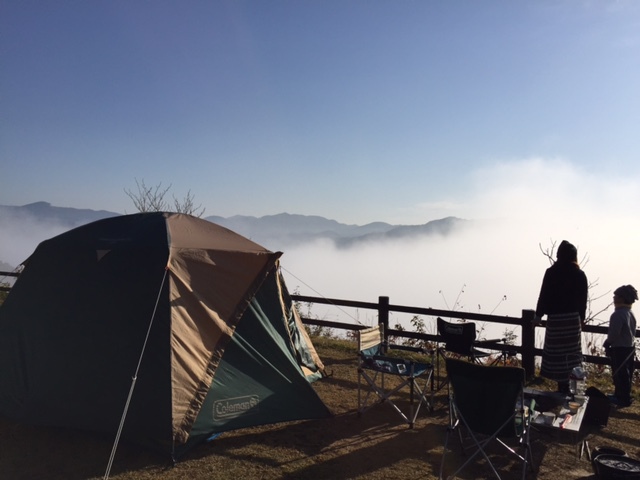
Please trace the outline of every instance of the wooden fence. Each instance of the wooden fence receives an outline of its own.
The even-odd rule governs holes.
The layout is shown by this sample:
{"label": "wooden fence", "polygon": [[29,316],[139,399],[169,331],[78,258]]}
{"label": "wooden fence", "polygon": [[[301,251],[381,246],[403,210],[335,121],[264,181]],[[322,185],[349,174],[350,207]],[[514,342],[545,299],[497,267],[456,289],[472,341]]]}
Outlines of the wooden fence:
{"label": "wooden fence", "polygon": [[[18,277],[20,273],[14,272],[8,272],[0,271],[0,278],[5,277]],[[0,285],[0,291],[8,292],[11,288],[10,286]]]}
{"label": "wooden fence", "polygon": [[[407,313],[411,315],[433,317],[434,332],[437,317],[460,319],[471,321],[492,323],[521,328],[520,343],[510,346],[509,350],[514,351],[521,356],[523,367],[529,377],[535,375],[535,357],[542,355],[542,349],[536,348],[535,343],[536,328],[546,328],[546,320],[538,326],[534,325],[535,310],[522,310],[521,318],[500,316],[458,311],[443,310],[390,304],[389,297],[380,296],[377,303],[297,295],[290,295],[295,302],[313,304],[324,304],[339,307],[348,307],[377,311],[378,321],[384,325],[386,334],[390,337],[410,338],[427,342],[442,342],[441,338],[436,334],[421,333],[394,329],[389,326],[389,312]],[[305,324],[344,330],[356,331],[368,327],[351,323],[335,322],[303,317],[302,320]],[[584,356],[585,362],[600,365],[609,365],[610,361],[607,357],[588,354]],[[607,335],[607,327],[602,326],[585,325],[582,332]],[[500,352],[504,349],[496,342],[495,344],[483,345],[483,349]],[[640,362],[636,361],[636,368],[640,367]],[[640,336],[636,330],[636,337]]]}
{"label": "wooden fence", "polygon": [[[524,309],[520,318],[459,311],[455,311],[390,304],[389,297],[380,296],[377,303],[297,295],[290,295],[295,302],[311,304],[322,304],[334,306],[370,310],[377,312],[378,321],[384,325],[387,336],[419,340],[426,342],[441,342],[441,338],[436,334],[432,334],[393,329],[389,324],[389,316],[390,312],[404,313],[416,316],[423,316],[432,317],[435,332],[435,321],[437,317],[461,319],[469,321],[483,322],[521,328],[520,343],[509,347],[509,351],[514,351],[521,356],[523,366],[528,376],[533,376],[535,372],[535,357],[542,355],[542,350],[535,347],[535,340],[536,328],[546,328],[546,320],[537,326],[533,323],[535,311]],[[356,331],[367,327],[362,325],[309,318],[302,317],[304,324],[343,330]],[[606,365],[611,363],[607,357],[588,354],[584,356],[587,363]],[[583,332],[607,335],[607,327],[601,326],[585,325]],[[497,342],[493,344],[483,344],[483,348],[500,352],[504,349]],[[0,271],[0,277],[7,276],[18,277],[20,273]],[[0,291],[10,291],[11,287],[0,286]],[[636,361],[636,368],[640,368],[640,362]],[[636,330],[636,337],[640,336]]]}

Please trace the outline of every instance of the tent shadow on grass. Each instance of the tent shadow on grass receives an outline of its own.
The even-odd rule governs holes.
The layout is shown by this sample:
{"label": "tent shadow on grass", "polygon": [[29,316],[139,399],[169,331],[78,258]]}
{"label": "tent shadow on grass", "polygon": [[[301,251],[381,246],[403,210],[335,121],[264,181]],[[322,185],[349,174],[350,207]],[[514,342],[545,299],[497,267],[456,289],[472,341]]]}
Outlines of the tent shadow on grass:
{"label": "tent shadow on grass", "polygon": [[[410,429],[398,421],[395,413],[381,406],[381,414],[360,417],[354,412],[335,416],[329,419],[306,421],[284,426],[280,429],[266,432],[242,434],[234,438],[221,438],[189,455],[207,456],[213,453],[245,463],[253,463],[257,469],[274,468],[282,472],[279,478],[296,479],[303,478],[334,479],[367,478],[374,472],[394,464],[415,462],[417,469],[427,458],[427,451],[442,446],[444,431],[443,425],[429,424],[417,429]],[[299,453],[290,459],[269,457],[254,454],[259,446],[274,450],[295,448]],[[248,444],[254,446],[250,450],[244,451]]]}

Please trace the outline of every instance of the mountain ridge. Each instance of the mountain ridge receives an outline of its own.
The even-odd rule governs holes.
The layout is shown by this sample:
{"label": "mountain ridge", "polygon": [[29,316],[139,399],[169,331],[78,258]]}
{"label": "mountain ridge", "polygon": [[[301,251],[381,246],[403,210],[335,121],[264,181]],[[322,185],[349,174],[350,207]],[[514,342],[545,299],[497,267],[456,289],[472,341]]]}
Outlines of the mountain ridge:
{"label": "mountain ridge", "polygon": [[[472,222],[455,217],[447,217],[430,221],[419,225],[395,225],[383,222],[372,222],[364,225],[344,224],[334,220],[315,215],[292,214],[284,212],[260,217],[237,215],[226,217],[211,215],[202,218],[232,230],[272,250],[282,250],[307,243],[322,241],[333,243],[337,248],[347,248],[366,243],[388,241],[424,235],[436,235],[447,236]],[[3,229],[12,226],[18,228],[21,222],[33,225],[56,225],[60,232],[88,223],[121,214],[104,210],[96,210],[54,206],[47,202],[42,201],[20,206],[10,206],[0,205],[0,225],[4,224]]]}
{"label": "mountain ridge", "polygon": [[0,205],[0,221],[7,216],[21,216],[28,215],[34,220],[49,223],[57,223],[66,227],[73,228],[80,225],[101,219],[120,215],[120,214],[103,210],[80,209],[69,207],[56,207],[45,201],[40,201],[21,206],[10,206]]}

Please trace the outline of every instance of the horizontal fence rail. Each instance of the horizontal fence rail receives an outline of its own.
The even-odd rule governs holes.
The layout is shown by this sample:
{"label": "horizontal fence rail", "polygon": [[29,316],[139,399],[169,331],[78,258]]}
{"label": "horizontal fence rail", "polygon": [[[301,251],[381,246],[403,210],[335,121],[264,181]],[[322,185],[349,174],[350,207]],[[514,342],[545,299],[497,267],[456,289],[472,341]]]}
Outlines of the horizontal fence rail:
{"label": "horizontal fence rail", "polygon": [[[295,302],[310,304],[322,304],[341,307],[347,307],[377,311],[378,322],[384,324],[385,334],[391,337],[396,337],[441,343],[443,339],[438,335],[394,329],[389,327],[389,313],[392,312],[475,321],[515,326],[521,327],[520,345],[510,345],[509,349],[521,355],[523,367],[529,377],[535,375],[535,356],[542,356],[542,349],[535,347],[535,328],[546,328],[546,321],[542,321],[540,325],[534,325],[535,310],[523,309],[520,318],[459,311],[455,311],[389,304],[389,297],[380,296],[377,303],[298,295],[290,295]],[[369,327],[365,325],[330,321],[303,317],[301,317],[304,324],[343,330],[357,331]],[[609,357],[593,355],[584,355],[585,362],[600,365],[610,365]],[[609,328],[603,326],[585,325],[581,331],[585,332],[606,335]],[[482,349],[502,351],[502,346],[498,342],[485,344],[483,341]],[[640,368],[640,362],[636,361],[636,368]],[[636,330],[636,338],[640,337],[640,333]]]}
{"label": "horizontal fence rail", "polygon": [[[322,304],[339,307],[346,307],[377,311],[378,322],[383,324],[386,337],[395,337],[418,340],[429,342],[441,343],[443,339],[438,335],[389,328],[389,316],[390,312],[449,318],[515,326],[521,327],[520,345],[509,345],[509,350],[521,355],[522,365],[528,376],[533,376],[535,372],[535,357],[542,355],[542,349],[535,347],[535,328],[546,328],[546,321],[542,321],[538,326],[534,324],[535,311],[527,309],[522,309],[522,316],[518,318],[514,317],[494,315],[390,304],[389,297],[380,296],[377,303],[321,297],[307,296],[294,294],[290,296],[294,302],[312,304]],[[356,331],[369,327],[365,325],[308,318],[301,316],[304,324],[342,330]],[[610,365],[609,357],[586,354],[584,358],[586,362],[598,365]],[[587,325],[582,328],[583,332],[606,335],[609,328],[602,326]],[[493,343],[483,343],[482,348],[489,350],[502,351],[504,346],[497,341]],[[0,277],[19,277],[20,272],[8,272],[0,271]],[[0,291],[10,292],[11,286],[1,285]],[[640,361],[635,361],[636,369],[640,368]],[[638,330],[636,330],[636,338],[640,337]]]}
{"label": "horizontal fence rail", "polygon": [[[0,278],[7,277],[15,277],[17,278],[20,274],[17,272],[10,272],[0,271]],[[0,285],[0,291],[8,292],[11,290],[11,286],[4,285]]]}

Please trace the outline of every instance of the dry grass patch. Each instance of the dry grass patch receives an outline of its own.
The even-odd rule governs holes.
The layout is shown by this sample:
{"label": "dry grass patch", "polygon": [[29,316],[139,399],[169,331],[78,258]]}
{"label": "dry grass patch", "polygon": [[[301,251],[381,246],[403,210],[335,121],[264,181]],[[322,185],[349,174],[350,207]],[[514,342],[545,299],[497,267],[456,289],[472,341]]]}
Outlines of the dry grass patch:
{"label": "dry grass patch", "polygon": [[[437,395],[435,411],[421,411],[416,427],[410,430],[388,406],[380,405],[361,417],[357,415],[357,378],[354,343],[318,337],[316,346],[331,375],[313,385],[335,415],[329,419],[305,421],[251,428],[225,433],[213,441],[195,448],[174,467],[169,460],[131,445],[120,444],[109,478],[120,480],[275,479],[437,479],[448,415],[444,394]],[[112,446],[111,439],[92,434],[62,429],[24,426],[0,418],[0,477],[15,480],[49,479],[54,480],[90,480],[103,478]],[[577,459],[572,442],[535,432],[533,438],[534,457],[540,464],[538,479],[568,480],[594,478],[587,458]],[[589,435],[590,446],[607,445],[622,448],[635,458],[640,458],[640,445],[637,434],[640,411],[636,403],[633,407],[612,412],[608,426]],[[465,479],[492,478],[480,462],[459,477]],[[500,469],[509,473],[507,478],[517,478],[515,464],[504,460]]]}

